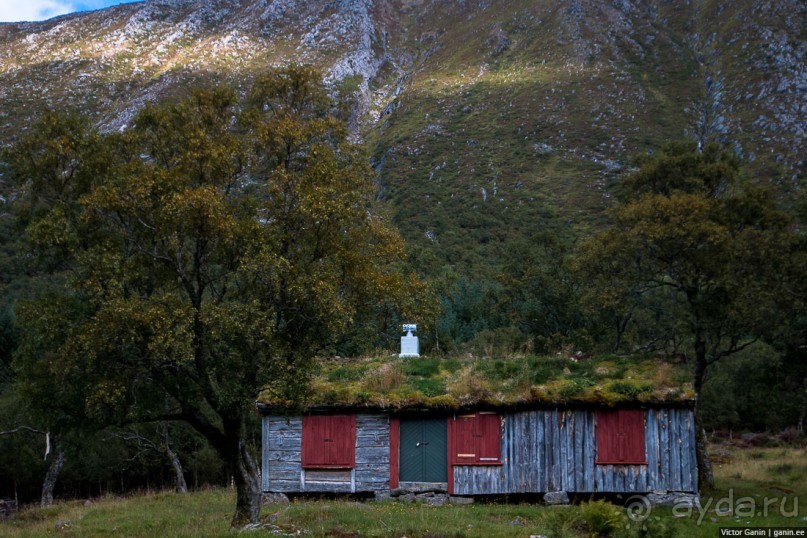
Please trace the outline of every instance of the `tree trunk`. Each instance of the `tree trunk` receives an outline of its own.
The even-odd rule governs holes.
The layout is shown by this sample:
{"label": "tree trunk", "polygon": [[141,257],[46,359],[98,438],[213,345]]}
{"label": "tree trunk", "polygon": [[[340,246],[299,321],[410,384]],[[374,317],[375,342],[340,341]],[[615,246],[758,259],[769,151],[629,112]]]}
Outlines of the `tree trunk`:
{"label": "tree trunk", "polygon": [[614,349],[614,353],[618,353],[621,347],[623,335],[631,318],[630,314],[623,319],[620,315],[615,315],[616,335]]}
{"label": "tree trunk", "polygon": [[712,491],[715,487],[715,483],[711,463],[708,454],[706,434],[703,428],[702,411],[702,388],[707,364],[706,355],[705,344],[698,334],[696,338],[695,347],[696,357],[694,369],[694,387],[696,398],[695,402],[694,417],[696,436],[696,456],[698,471],[698,486],[700,491],[705,492]]}
{"label": "tree trunk", "polygon": [[46,507],[53,504],[55,486],[59,475],[65,462],[65,455],[60,443],[55,435],[53,436],[52,443],[54,446],[53,454],[50,465],[47,472],[43,483],[41,495],[41,507]]}
{"label": "tree trunk", "polygon": [[233,470],[234,483],[236,488],[236,509],[231,524],[232,528],[240,528],[249,523],[257,523],[260,512],[260,485],[259,472],[242,439],[238,438],[237,456],[235,454],[235,463]]}
{"label": "tree trunk", "polygon": [[[804,435],[804,426],[805,418],[807,418],[807,403],[804,399],[804,396],[802,396],[802,403],[797,424],[797,432],[799,436]],[[802,380],[801,387],[802,385],[802,395],[807,395],[807,375]]]}
{"label": "tree trunk", "polygon": [[169,436],[167,426],[163,423],[160,428],[160,433],[163,439],[163,443],[164,449],[173,467],[175,475],[175,490],[179,493],[187,493],[188,489],[186,481],[184,477],[182,465],[178,455],[171,449]]}
{"label": "tree trunk", "polygon": [[715,477],[712,471],[712,462],[709,458],[709,451],[706,441],[706,431],[700,426],[701,422],[700,415],[700,402],[695,404],[695,454],[698,464],[698,490],[705,493],[715,490]]}
{"label": "tree trunk", "polygon": [[191,415],[189,422],[199,433],[206,437],[228,467],[228,473],[236,489],[236,507],[231,523],[232,529],[239,529],[250,523],[257,523],[260,511],[260,482],[258,469],[248,452],[243,441],[244,416],[240,413],[241,409],[226,416],[221,413],[222,421],[221,429],[207,421],[205,417],[198,415]]}
{"label": "tree trunk", "polygon": [[169,445],[166,444],[166,452],[170,460],[175,472],[175,490],[179,493],[187,493],[188,489],[186,481],[184,477],[182,465],[177,454],[172,451]]}

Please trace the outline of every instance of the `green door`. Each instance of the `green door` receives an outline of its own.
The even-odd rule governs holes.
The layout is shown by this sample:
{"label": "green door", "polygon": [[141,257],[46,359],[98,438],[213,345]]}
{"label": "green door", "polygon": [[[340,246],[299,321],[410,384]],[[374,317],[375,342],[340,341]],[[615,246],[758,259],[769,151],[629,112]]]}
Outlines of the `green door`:
{"label": "green door", "polygon": [[403,482],[447,482],[447,422],[445,418],[440,419],[408,420],[400,420],[400,441],[399,480]]}

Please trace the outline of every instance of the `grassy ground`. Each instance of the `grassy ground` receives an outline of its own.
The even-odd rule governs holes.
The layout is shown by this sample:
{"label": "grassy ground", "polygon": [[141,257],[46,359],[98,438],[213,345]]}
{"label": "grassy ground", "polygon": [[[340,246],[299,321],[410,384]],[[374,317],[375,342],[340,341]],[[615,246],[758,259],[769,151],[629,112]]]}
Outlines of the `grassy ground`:
{"label": "grassy ground", "polygon": [[195,492],[187,495],[178,495],[172,492],[153,493],[123,498],[106,497],[88,502],[82,501],[61,502],[47,509],[34,508],[22,511],[13,519],[0,524],[0,536],[39,536],[50,535],[73,536],[137,536],[157,538],[163,536],[211,536],[227,534],[234,501],[234,492],[225,488]]}
{"label": "grassy ground", "polygon": [[[643,518],[630,519],[625,508],[599,502],[553,508],[530,504],[479,503],[469,506],[448,505],[441,507],[393,502],[303,501],[265,507],[261,518],[268,526],[252,535],[278,535],[271,532],[281,530],[289,534],[304,533],[309,536],[351,537],[366,536],[424,537],[511,537],[543,534],[548,537],[629,536],[662,537],[716,537],[720,527],[807,527],[807,450],[800,448],[751,448],[713,447],[719,490],[713,495],[702,498],[703,509],[655,508],[648,513],[640,509]],[[231,536],[228,526],[234,499],[233,491],[225,489],[213,489],[180,496],[173,493],[154,493],[126,498],[104,498],[86,504],[82,501],[63,502],[47,509],[34,508],[22,511],[15,519],[0,523],[0,535],[13,537],[53,535],[72,536]]]}

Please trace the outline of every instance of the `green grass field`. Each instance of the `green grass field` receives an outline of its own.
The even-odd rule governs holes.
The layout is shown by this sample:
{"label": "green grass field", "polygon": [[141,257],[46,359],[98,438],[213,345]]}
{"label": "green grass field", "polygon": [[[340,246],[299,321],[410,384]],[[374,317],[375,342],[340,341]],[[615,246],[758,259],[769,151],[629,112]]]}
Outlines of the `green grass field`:
{"label": "green grass field", "polygon": [[[450,505],[439,507],[398,502],[302,501],[264,507],[261,518],[266,527],[248,534],[270,536],[295,535],[341,537],[375,536],[414,537],[525,537],[542,534],[548,537],[632,536],[657,537],[717,537],[720,527],[807,527],[807,451],[803,448],[715,448],[715,470],[719,489],[714,495],[702,497],[702,509],[654,508],[644,518],[630,519],[625,508],[599,502],[552,508],[531,504],[479,503],[470,506]],[[153,538],[167,536],[232,536],[229,525],[235,492],[227,489],[213,489],[182,495],[164,492],[117,498],[61,502],[48,509],[24,509],[13,519],[0,523],[0,536],[125,536]]]}

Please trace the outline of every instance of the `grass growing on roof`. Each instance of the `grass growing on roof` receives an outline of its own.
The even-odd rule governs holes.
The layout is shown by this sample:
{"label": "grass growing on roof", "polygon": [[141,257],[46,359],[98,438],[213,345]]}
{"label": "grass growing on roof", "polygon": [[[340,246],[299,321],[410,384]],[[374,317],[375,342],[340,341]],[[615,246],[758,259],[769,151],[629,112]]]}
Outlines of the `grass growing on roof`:
{"label": "grass growing on roof", "polygon": [[[694,395],[687,366],[669,363],[657,358],[607,356],[597,358],[578,358],[529,356],[503,359],[449,358],[403,358],[321,359],[318,374],[314,378],[303,407],[360,407],[390,409],[413,408],[457,409],[474,405],[505,407],[526,404],[592,404],[611,406],[627,403],[680,403],[690,401]],[[283,408],[285,402],[266,389],[258,399],[262,404]]]}

